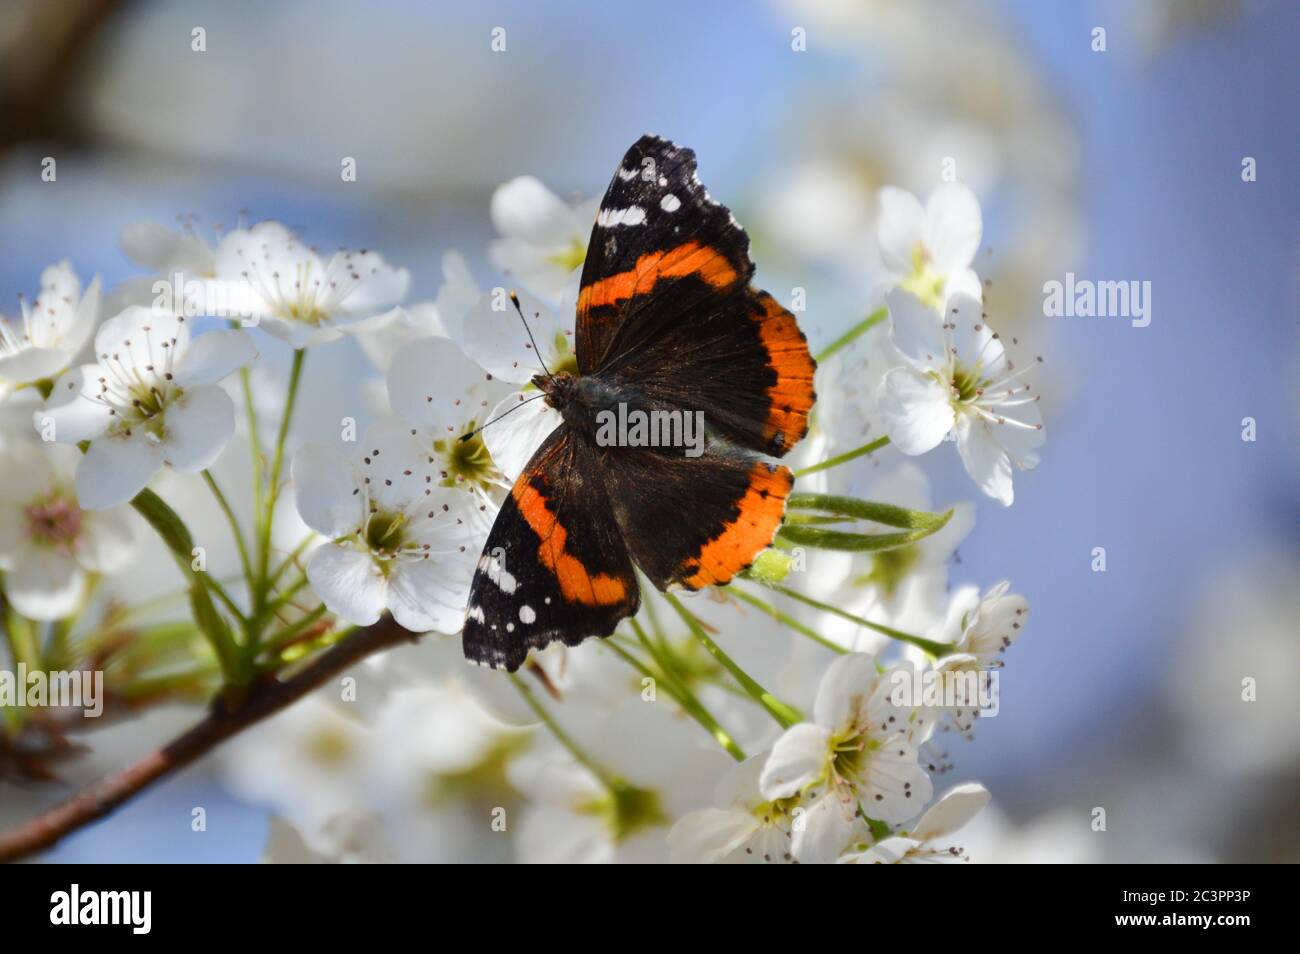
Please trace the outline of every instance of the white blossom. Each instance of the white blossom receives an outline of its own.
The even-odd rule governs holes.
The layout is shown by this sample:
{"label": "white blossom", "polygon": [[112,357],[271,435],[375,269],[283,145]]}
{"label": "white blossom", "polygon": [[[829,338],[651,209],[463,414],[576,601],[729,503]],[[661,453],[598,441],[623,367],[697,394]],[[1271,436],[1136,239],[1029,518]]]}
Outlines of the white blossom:
{"label": "white blossom", "polygon": [[888,372],[881,383],[879,409],[892,443],[907,455],[925,454],[953,433],[966,471],[984,493],[1009,507],[1013,500],[1012,469],[1032,469],[1039,461],[1037,450],[1045,438],[1036,396],[1022,379],[1028,369],[1017,369],[983,315],[979,301],[960,292],[951,297],[943,320],[910,292],[898,288],[888,295],[894,342],[908,362]]}
{"label": "white blossom", "polygon": [[89,440],[90,446],[76,473],[77,500],[86,509],[104,509],[133,498],[164,465],[182,472],[199,472],[214,463],[235,430],[233,401],[217,383],[257,356],[251,338],[241,330],[212,330],[191,340],[185,318],[133,305],[100,326],[95,337],[95,362],[70,371],[51,395],[52,406],[33,412],[37,431],[52,427],[54,441],[71,444]]}

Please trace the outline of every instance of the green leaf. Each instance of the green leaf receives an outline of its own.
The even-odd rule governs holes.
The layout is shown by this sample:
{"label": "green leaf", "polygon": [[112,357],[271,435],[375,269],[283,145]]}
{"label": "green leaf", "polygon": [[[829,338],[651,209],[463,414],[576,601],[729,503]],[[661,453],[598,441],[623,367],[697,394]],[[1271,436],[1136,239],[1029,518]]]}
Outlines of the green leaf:
{"label": "green leaf", "polygon": [[786,503],[789,509],[822,511],[874,522],[889,526],[907,529],[925,530],[931,533],[943,527],[952,516],[952,509],[942,513],[910,510],[889,504],[862,500],[846,496],[802,493],[791,495]]}
{"label": "green leaf", "polygon": [[866,552],[886,550],[909,545],[932,534],[936,528],[912,530],[895,533],[873,534],[857,534],[796,525],[783,527],[777,535],[782,539],[791,543],[820,549],[853,552]]}
{"label": "green leaf", "polygon": [[189,599],[195,622],[210,642],[228,680],[235,680],[238,671],[236,647],[232,632],[214,604],[205,578],[192,568],[193,539],[184,521],[156,493],[146,488],[132,499],[132,505],[159,535],[173,555],[182,573],[190,580]]}

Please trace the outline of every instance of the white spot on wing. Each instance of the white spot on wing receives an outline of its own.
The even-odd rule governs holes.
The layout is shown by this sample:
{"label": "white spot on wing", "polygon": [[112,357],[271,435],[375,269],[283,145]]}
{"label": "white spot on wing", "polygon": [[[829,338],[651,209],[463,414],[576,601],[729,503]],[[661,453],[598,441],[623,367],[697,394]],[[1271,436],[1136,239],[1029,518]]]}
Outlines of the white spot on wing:
{"label": "white spot on wing", "polygon": [[645,210],[639,206],[631,206],[624,209],[604,209],[599,212],[597,223],[603,227],[612,227],[621,225],[630,226],[636,226],[642,224],[646,217]]}
{"label": "white spot on wing", "polygon": [[536,618],[536,613],[529,605],[522,605],[519,611],[519,619],[525,624],[531,624],[535,622]]}
{"label": "white spot on wing", "polygon": [[494,557],[485,555],[479,559],[478,568],[483,573],[503,592],[508,595],[514,593],[517,587],[517,581],[513,575],[504,570],[499,560]]}
{"label": "white spot on wing", "polygon": [[681,202],[676,195],[669,193],[662,197],[660,204],[661,209],[666,212],[672,212],[677,210],[681,206]]}

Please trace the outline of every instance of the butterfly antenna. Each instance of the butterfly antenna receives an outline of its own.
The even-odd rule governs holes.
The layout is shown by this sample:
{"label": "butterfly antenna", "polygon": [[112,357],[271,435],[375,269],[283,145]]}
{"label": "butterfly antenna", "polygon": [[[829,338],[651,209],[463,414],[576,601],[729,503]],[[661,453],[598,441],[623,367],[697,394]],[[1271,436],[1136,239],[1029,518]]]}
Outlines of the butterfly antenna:
{"label": "butterfly antenna", "polygon": [[466,433],[459,438],[460,442],[468,441],[487,427],[512,413],[527,404],[537,399],[546,397],[546,393],[541,393],[521,401],[513,407],[471,431]]}
{"label": "butterfly antenna", "polygon": [[548,378],[554,381],[554,376],[546,365],[527,320],[523,313],[520,301],[516,293],[511,290],[510,298],[523,323],[537,358]]}

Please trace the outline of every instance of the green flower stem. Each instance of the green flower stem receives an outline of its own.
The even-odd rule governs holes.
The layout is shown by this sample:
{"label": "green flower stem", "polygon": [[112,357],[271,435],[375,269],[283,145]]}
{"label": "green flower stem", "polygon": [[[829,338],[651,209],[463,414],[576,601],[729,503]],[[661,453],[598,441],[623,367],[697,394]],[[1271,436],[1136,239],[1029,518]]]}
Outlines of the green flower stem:
{"label": "green flower stem", "polygon": [[[263,457],[258,417],[254,403],[250,371],[246,365],[240,368],[240,384],[245,407],[252,465],[255,522],[259,531],[264,502]],[[239,322],[233,321],[229,323],[232,328],[239,328]]]}
{"label": "green flower stem", "polygon": [[509,673],[508,677],[514,684],[526,703],[564,748],[611,792],[619,791],[627,787],[627,783],[622,779],[599,764],[583,750],[578,745],[539,702],[530,688],[515,673]]}
{"label": "green flower stem", "polygon": [[737,587],[732,587],[728,592],[732,595],[765,613],[780,623],[809,638],[818,644],[837,654],[848,654],[847,649],[829,640],[771,604]]}
{"label": "green flower stem", "polygon": [[890,444],[890,438],[886,435],[867,444],[795,472],[794,476],[797,478],[824,471],[874,452]]}
{"label": "green flower stem", "polygon": [[330,629],[306,641],[299,641],[283,647],[278,651],[277,658],[269,668],[273,671],[284,665],[296,662],[310,657],[318,651],[331,647],[356,631],[358,627],[352,625],[338,629]]}
{"label": "green flower stem", "polygon": [[831,613],[841,618],[877,632],[899,641],[905,642],[916,646],[935,658],[950,654],[957,648],[950,644],[937,642],[870,621],[781,585],[771,585],[770,588],[808,606]]}
{"label": "green flower stem", "polygon": [[214,666],[200,664],[193,667],[164,675],[139,678],[114,690],[127,704],[138,705],[166,698],[202,698],[210,692],[214,678],[220,675]]}
{"label": "green flower stem", "polygon": [[721,666],[728,670],[750,697],[763,706],[784,729],[802,721],[802,715],[797,710],[783,702],[765,689],[728,656],[708,635],[700,621],[671,593],[663,593],[664,597],[686,624],[695,637]]}
{"label": "green flower stem", "polygon": [[818,363],[824,362],[876,325],[888,318],[888,309],[882,306],[850,329],[834,341],[815,357]]}
{"label": "green flower stem", "polygon": [[284,558],[271,574],[268,580],[268,589],[272,591],[288,567],[293,566],[306,548],[316,537],[316,533],[310,533]]}
{"label": "green flower stem", "polygon": [[266,650],[274,654],[279,653],[282,649],[291,644],[314,626],[328,611],[323,604],[317,606],[299,619],[276,632],[273,639],[266,646]]}
{"label": "green flower stem", "polygon": [[[737,761],[743,761],[746,757],[743,750],[689,689],[670,676],[665,675],[665,689],[678,705],[699,724]],[[611,640],[605,643],[626,662],[645,677],[659,681],[655,674],[631,653],[615,641]],[[655,659],[656,664],[663,670],[663,663]]]}
{"label": "green flower stem", "polygon": [[220,488],[215,478],[208,469],[203,469],[202,474],[203,478],[217,501],[228,522],[236,543],[244,575],[251,595],[255,585],[255,580],[245,539],[237,518],[227,498]]}
{"label": "green flower stem", "polygon": [[260,583],[255,596],[254,618],[257,625],[252,630],[254,637],[249,648],[250,654],[255,654],[262,629],[267,621],[267,599],[271,590],[268,582],[273,518],[283,466],[285,447],[296,403],[306,353],[305,349],[296,349],[294,353],[284,411],[280,423],[273,454],[273,461],[260,519],[260,536],[258,554],[258,579]]}
{"label": "green flower stem", "polygon": [[269,603],[266,610],[268,618],[273,617],[287,605],[291,603],[294,597],[303,589],[310,584],[307,578],[304,574],[279,595],[274,602]]}

